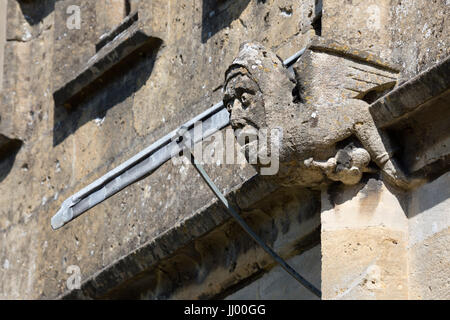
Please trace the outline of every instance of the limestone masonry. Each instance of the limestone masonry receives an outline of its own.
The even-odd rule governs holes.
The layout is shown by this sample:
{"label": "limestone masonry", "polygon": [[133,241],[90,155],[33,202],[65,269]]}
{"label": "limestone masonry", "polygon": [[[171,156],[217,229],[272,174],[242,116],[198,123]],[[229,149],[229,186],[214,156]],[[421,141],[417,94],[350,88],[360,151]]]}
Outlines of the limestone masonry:
{"label": "limestone masonry", "polygon": [[[450,2],[445,0],[215,0],[188,1],[160,0],[0,0],[0,299],[320,299],[294,280],[233,220],[185,156],[177,153],[147,172],[153,152],[144,158],[132,157],[214,105],[218,107],[202,118],[213,130],[195,146],[202,149],[205,169],[227,200],[259,237],[311,284],[322,291],[321,299],[450,299]],[[58,211],[69,218],[52,230],[51,220]],[[229,162],[230,148],[241,152],[241,162]],[[263,131],[272,143],[263,147]],[[220,123],[205,118],[222,116]],[[90,185],[90,198],[82,192]],[[113,179],[108,173],[121,170]]]}

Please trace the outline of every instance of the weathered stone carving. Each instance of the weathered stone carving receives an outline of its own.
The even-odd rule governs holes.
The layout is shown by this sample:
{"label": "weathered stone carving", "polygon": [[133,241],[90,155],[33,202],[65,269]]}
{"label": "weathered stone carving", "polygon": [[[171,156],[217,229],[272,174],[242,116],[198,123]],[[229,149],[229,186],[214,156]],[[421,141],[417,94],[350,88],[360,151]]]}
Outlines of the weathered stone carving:
{"label": "weathered stone carving", "polygon": [[411,187],[413,183],[403,172],[393,157],[395,149],[387,135],[377,128],[369,111],[369,102],[395,86],[398,72],[394,67],[384,64],[370,55],[351,50],[347,47],[316,38],[290,72],[283,66],[282,62],[276,55],[259,44],[247,43],[242,46],[239,54],[226,73],[224,102],[231,113],[231,123],[247,155],[250,143],[243,142],[242,135],[252,135],[253,129],[268,129],[283,128],[283,135],[280,153],[280,170],[273,178],[282,185],[299,185],[318,188],[333,181],[340,181],[347,184],[357,184],[365,172],[374,170],[368,166],[371,161],[377,165],[390,183],[405,189]]}
{"label": "weathered stone carving", "polygon": [[304,164],[308,168],[313,168],[320,169],[325,174],[327,178],[333,181],[339,181],[349,185],[357,184],[361,179],[364,172],[374,172],[374,169],[369,167],[369,164],[371,160],[370,154],[363,148],[356,147],[352,144],[350,144],[344,148],[338,151],[335,157],[331,158],[326,161],[316,161],[312,158],[305,160]]}

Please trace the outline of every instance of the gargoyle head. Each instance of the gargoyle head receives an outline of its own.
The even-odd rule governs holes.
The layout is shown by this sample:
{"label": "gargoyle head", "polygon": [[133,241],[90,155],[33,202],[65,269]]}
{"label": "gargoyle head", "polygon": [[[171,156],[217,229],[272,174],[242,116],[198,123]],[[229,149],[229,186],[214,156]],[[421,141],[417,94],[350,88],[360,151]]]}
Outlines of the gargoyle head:
{"label": "gargoyle head", "polygon": [[293,99],[291,94],[294,90],[295,84],[279,57],[259,44],[253,43],[243,43],[238,56],[226,72],[224,102],[231,115],[231,124],[241,145],[245,148],[251,143],[239,137],[253,137],[252,141],[256,143],[259,129],[267,129],[269,136],[272,129],[285,129],[286,122],[284,118]]}

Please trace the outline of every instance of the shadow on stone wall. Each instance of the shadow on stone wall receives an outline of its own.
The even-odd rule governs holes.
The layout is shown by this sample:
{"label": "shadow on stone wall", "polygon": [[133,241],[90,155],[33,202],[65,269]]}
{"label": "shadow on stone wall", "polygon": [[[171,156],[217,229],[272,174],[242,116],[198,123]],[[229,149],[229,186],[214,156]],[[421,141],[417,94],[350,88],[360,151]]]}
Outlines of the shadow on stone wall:
{"label": "shadow on stone wall", "polygon": [[250,0],[241,0],[237,1],[227,0],[203,0],[202,23],[202,34],[201,39],[202,43],[206,43],[208,39],[218,32],[224,28],[229,26],[231,22],[239,18],[240,14],[243,12],[250,2]]}
{"label": "shadow on stone wall", "polygon": [[101,77],[107,80],[100,86],[96,86],[96,90],[86,97],[80,103],[69,110],[61,106],[55,107],[54,116],[53,141],[53,145],[57,146],[86,123],[96,119],[103,119],[106,115],[108,110],[117,105],[125,101],[141,88],[146,81],[151,75],[156,57],[155,52],[149,52],[135,59],[132,64],[127,63],[123,63],[108,74]]}
{"label": "shadow on stone wall", "polygon": [[41,22],[47,16],[54,11],[55,5],[56,0],[42,0],[38,1],[30,0],[19,0],[18,3],[25,18],[30,25],[35,25]]}
{"label": "shadow on stone wall", "polygon": [[0,184],[8,176],[10,172],[14,165],[15,159],[23,144],[21,140],[9,140],[6,144],[1,141],[6,140],[0,133]]}

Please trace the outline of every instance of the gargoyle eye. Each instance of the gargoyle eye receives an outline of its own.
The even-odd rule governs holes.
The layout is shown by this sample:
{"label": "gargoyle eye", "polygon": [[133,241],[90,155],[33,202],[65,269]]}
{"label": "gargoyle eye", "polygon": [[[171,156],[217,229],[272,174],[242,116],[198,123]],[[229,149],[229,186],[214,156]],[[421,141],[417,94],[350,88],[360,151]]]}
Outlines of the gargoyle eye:
{"label": "gargoyle eye", "polygon": [[247,93],[243,93],[240,98],[240,102],[241,101],[243,105],[248,106],[249,106],[249,105],[251,101],[251,99],[250,94]]}

